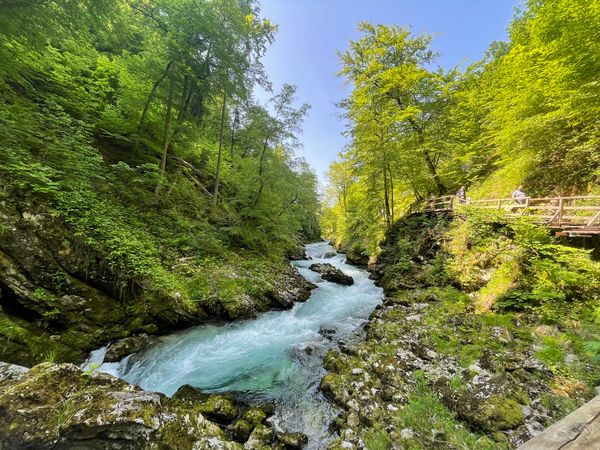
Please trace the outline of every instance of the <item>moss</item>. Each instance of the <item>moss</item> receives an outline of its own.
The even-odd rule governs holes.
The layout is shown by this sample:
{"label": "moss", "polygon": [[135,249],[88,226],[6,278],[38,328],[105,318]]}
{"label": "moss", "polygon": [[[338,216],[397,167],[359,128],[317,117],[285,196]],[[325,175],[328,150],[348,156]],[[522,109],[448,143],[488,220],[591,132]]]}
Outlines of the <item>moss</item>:
{"label": "moss", "polygon": [[476,420],[484,426],[486,430],[493,431],[497,431],[511,429],[515,428],[524,423],[524,416],[520,404],[515,400],[497,395],[492,395],[489,399],[479,410],[480,417]]}
{"label": "moss", "polygon": [[267,416],[264,410],[258,406],[252,406],[243,413],[242,418],[253,426],[263,423]]}
{"label": "moss", "polygon": [[74,366],[44,363],[33,367],[22,378],[3,386],[5,394],[0,399],[0,408],[8,414],[0,416],[0,447],[15,448],[43,447],[56,444],[56,439],[63,448],[80,447],[79,435],[85,435],[86,446],[102,448],[117,439],[126,447],[193,449],[201,439],[211,439],[220,441],[224,448],[232,448],[232,443],[228,442],[222,430],[201,416],[201,404],[175,402],[160,394],[146,392],[108,375],[88,376]]}
{"label": "moss", "polygon": [[254,428],[252,424],[247,421],[243,419],[238,419],[234,424],[232,428],[232,434],[234,438],[239,442],[244,442],[248,439]]}
{"label": "moss", "polygon": [[[491,449],[497,448],[492,444],[487,443],[458,423],[452,412],[445,407],[427,384],[426,380],[417,374],[415,387],[410,394],[406,405],[394,414],[394,423],[397,429],[401,430],[407,428],[414,431],[414,438],[402,440],[403,447],[408,449],[439,448],[446,446],[450,448]],[[444,442],[439,442],[440,436]]]}
{"label": "moss", "polygon": [[385,430],[383,426],[378,425],[365,430],[364,437],[365,447],[370,450],[387,450],[390,445],[390,438],[388,434]]}

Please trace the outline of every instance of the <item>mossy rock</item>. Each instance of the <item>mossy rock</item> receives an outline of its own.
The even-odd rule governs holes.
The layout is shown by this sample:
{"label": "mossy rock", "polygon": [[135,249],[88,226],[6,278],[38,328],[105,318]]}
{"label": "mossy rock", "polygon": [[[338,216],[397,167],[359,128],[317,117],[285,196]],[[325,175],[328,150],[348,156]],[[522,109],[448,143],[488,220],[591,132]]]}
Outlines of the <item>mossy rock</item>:
{"label": "mossy rock", "polygon": [[493,433],[498,431],[514,429],[524,424],[525,420],[521,406],[518,402],[513,399],[496,394],[491,396],[486,400],[482,401],[472,394],[468,394],[459,398],[456,404],[457,411],[460,416],[477,428]]}
{"label": "mossy rock", "polygon": [[241,418],[251,424],[253,427],[263,423],[267,416],[267,414],[261,407],[257,406],[253,406],[246,410],[243,414]]}
{"label": "mossy rock", "polygon": [[308,442],[308,438],[305,434],[296,432],[290,432],[286,433],[283,433],[278,436],[279,441],[284,444],[286,449],[301,449],[305,447]]}
{"label": "mossy rock", "polygon": [[254,428],[252,424],[247,421],[243,419],[238,419],[234,424],[232,428],[232,434],[235,440],[242,443],[247,441]]}
{"label": "mossy rock", "polygon": [[42,363],[27,371],[22,369],[10,370],[4,369],[0,385],[4,394],[0,397],[0,448],[100,448],[108,450],[126,448],[175,448],[184,450],[196,448],[239,448],[238,444],[228,440],[220,428],[203,417],[196,404],[176,402],[159,393],[145,391],[107,374],[86,374],[74,365]]}
{"label": "mossy rock", "polygon": [[269,448],[274,439],[274,432],[271,428],[261,424],[258,424],[254,429],[251,434],[249,438],[246,442],[244,446],[245,449],[252,450],[265,448]]}

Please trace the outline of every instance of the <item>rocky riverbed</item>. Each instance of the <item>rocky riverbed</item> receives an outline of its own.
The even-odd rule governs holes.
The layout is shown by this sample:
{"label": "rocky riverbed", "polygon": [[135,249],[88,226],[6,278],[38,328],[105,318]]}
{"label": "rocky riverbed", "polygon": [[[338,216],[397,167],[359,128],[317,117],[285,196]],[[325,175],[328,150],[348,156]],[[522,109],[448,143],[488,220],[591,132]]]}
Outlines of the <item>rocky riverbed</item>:
{"label": "rocky riverbed", "polygon": [[386,295],[384,301],[371,316],[365,327],[367,334],[365,341],[330,351],[325,358],[325,367],[329,372],[321,381],[321,388],[332,401],[344,410],[333,424],[340,437],[330,445],[330,449],[352,449],[459,448],[498,449],[515,448],[593,396],[594,368],[574,353],[568,353],[553,365],[550,355],[561,354],[548,343],[564,338],[566,328],[541,324],[529,315],[491,312],[484,314],[477,312],[471,295],[462,291],[445,276],[441,256],[447,222],[414,217],[399,223],[389,234],[372,274],[383,287]]}

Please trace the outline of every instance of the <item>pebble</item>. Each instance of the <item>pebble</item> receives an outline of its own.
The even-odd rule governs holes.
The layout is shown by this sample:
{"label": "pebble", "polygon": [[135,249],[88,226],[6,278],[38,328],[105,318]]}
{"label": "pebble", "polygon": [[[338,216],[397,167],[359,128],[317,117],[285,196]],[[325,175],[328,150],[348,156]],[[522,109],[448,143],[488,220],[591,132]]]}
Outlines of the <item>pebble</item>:
{"label": "pebble", "polygon": [[401,430],[400,435],[402,439],[412,439],[414,436],[414,432],[413,430],[409,428],[406,428]]}
{"label": "pebble", "polygon": [[363,369],[359,368],[353,368],[352,370],[352,374],[354,375],[358,375],[362,373],[363,373]]}

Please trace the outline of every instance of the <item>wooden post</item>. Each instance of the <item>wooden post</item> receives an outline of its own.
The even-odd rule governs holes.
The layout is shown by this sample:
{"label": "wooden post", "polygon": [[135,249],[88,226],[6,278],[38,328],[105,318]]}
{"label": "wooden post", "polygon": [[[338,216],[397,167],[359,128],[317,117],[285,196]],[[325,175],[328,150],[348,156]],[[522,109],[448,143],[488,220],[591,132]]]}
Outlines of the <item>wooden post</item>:
{"label": "wooden post", "polygon": [[563,197],[560,197],[559,200],[559,206],[557,220],[558,218],[558,225],[560,226],[562,222],[563,213],[564,201]]}
{"label": "wooden post", "polygon": [[501,209],[501,206],[502,200],[499,199],[498,202],[497,207],[498,205],[498,211],[502,210]]}

